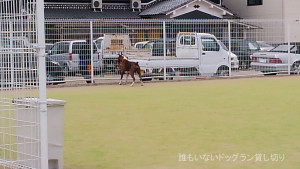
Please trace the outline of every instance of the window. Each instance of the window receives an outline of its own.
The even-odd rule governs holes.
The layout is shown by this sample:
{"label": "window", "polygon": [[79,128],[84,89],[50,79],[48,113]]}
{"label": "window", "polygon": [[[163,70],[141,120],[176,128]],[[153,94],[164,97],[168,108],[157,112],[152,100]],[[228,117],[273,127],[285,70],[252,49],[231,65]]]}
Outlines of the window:
{"label": "window", "polygon": [[96,40],[95,42],[96,46],[100,51],[101,47],[102,40],[100,39],[101,40]]}
{"label": "window", "polygon": [[217,4],[220,4],[220,0],[209,0]]}
{"label": "window", "polygon": [[65,43],[66,42],[62,43],[59,43],[55,44],[51,50],[52,53],[50,53],[54,55],[57,54],[69,53],[69,43]]}
{"label": "window", "polygon": [[111,41],[111,45],[114,46],[122,46],[123,44],[123,40],[119,39],[112,39]]}
{"label": "window", "polygon": [[143,49],[152,49],[153,45],[153,42],[150,42],[146,43],[143,47]]}
{"label": "window", "polygon": [[59,47],[61,47],[60,50],[61,53],[69,53],[69,45],[71,44],[67,43],[61,43],[63,44]]}
{"label": "window", "polygon": [[215,39],[211,38],[202,38],[202,47],[203,51],[219,51],[220,49],[220,47]]}
{"label": "window", "polygon": [[72,46],[72,53],[75,54],[80,54],[84,44],[86,43],[82,42],[74,42]]}
{"label": "window", "polygon": [[56,55],[59,47],[59,44],[55,44],[51,49],[51,54],[55,55],[55,53]]}
{"label": "window", "polygon": [[[82,48],[86,48],[85,47],[84,45],[88,45],[84,42],[74,42],[72,46],[72,53],[75,54],[81,54],[82,50]],[[93,45],[94,43],[93,48],[93,53],[97,53],[97,48],[94,42]]]}
{"label": "window", "polygon": [[182,36],[180,39],[180,44],[183,45],[195,45],[195,36]]}
{"label": "window", "polygon": [[263,0],[247,0],[247,5],[250,6],[263,5]]}

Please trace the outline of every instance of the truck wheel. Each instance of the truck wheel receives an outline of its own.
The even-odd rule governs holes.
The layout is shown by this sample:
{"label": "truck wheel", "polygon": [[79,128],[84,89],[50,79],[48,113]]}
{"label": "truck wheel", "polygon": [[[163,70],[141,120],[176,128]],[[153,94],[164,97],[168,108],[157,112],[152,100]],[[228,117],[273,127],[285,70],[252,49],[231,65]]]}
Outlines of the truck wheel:
{"label": "truck wheel", "polygon": [[218,68],[217,73],[218,76],[229,76],[229,68],[226,66],[222,66]]}

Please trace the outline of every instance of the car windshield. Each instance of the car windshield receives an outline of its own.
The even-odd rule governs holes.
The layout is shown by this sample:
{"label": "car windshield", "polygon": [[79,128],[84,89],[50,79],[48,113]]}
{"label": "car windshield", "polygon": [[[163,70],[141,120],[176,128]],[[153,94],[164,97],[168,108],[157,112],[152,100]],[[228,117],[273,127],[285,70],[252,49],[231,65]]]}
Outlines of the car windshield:
{"label": "car windshield", "polygon": [[260,47],[273,47],[273,46],[264,42],[256,42],[258,43]]}
{"label": "car windshield", "polygon": [[45,52],[48,53],[48,51],[52,48],[53,44],[46,44],[45,47]]}
{"label": "car windshield", "polygon": [[143,47],[143,49],[151,49],[152,46],[153,48],[153,43],[155,42],[150,42],[146,43]]}
{"label": "car windshield", "polygon": [[139,49],[143,48],[144,44],[140,43],[138,44],[137,44],[134,46],[138,49]]}
{"label": "car windshield", "polygon": [[[280,45],[276,47],[273,49],[269,51],[271,52],[283,52],[287,53],[288,51],[288,45]],[[296,49],[294,45],[291,45],[290,48],[291,53],[292,52],[296,51]]]}
{"label": "car windshield", "polygon": [[249,49],[252,50],[259,50],[259,45],[255,42],[248,42]]}
{"label": "car windshield", "polygon": [[101,49],[101,44],[102,40],[96,40],[95,42],[97,49]]}

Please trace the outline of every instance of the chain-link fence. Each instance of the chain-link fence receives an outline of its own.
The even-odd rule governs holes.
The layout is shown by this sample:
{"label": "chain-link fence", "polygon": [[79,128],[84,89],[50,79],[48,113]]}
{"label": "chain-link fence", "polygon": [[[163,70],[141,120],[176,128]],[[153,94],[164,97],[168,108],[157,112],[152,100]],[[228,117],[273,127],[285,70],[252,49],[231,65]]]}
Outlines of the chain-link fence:
{"label": "chain-link fence", "polygon": [[146,20],[46,20],[46,43],[49,48],[47,56],[50,62],[47,66],[48,83],[56,84],[68,82],[86,83],[113,83],[120,78],[120,65],[118,59],[120,53],[132,62],[138,62],[143,80],[169,80],[185,78],[229,77],[248,76],[257,76],[281,74],[288,74],[299,71],[299,44],[290,42],[289,22],[281,20]]}
{"label": "chain-link fence", "polygon": [[[38,28],[37,6],[44,6],[35,0],[0,0],[0,19],[1,23],[0,28],[0,168],[45,168],[43,164],[42,159],[48,160],[44,148],[41,147],[42,143],[41,138],[47,135],[47,130],[41,130],[40,101],[43,101],[40,99],[40,84],[43,81],[40,75],[39,66],[46,67],[42,64],[38,64],[40,60],[37,54],[37,50],[39,45],[38,35]],[[43,20],[43,14],[42,18],[38,24],[44,25]],[[44,90],[44,97],[46,94],[46,90]],[[39,34],[41,37],[44,34]]]}

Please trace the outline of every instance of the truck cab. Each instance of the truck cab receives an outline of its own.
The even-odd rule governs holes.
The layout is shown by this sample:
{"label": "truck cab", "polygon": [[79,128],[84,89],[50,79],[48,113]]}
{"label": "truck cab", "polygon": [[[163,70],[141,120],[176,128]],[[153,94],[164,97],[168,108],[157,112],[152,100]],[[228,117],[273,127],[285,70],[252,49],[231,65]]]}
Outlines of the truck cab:
{"label": "truck cab", "polygon": [[181,32],[177,34],[176,43],[176,58],[195,58],[199,59],[199,72],[203,74],[215,73],[219,73],[227,68],[229,71],[229,56],[227,51],[223,49],[214,35],[209,34],[205,33],[185,32]]}

